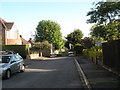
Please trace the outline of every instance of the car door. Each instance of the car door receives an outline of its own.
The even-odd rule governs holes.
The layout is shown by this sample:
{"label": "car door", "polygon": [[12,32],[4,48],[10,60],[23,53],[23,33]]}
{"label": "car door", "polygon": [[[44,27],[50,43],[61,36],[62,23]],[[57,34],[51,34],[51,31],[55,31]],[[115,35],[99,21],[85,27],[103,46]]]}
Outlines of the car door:
{"label": "car door", "polygon": [[17,63],[17,67],[18,65],[17,70],[18,71],[20,71],[22,65],[21,60],[19,56],[20,55],[15,55]]}
{"label": "car door", "polygon": [[14,54],[11,58],[10,67],[10,68],[12,72],[13,73],[17,72],[19,68],[19,63],[16,57],[15,56]]}

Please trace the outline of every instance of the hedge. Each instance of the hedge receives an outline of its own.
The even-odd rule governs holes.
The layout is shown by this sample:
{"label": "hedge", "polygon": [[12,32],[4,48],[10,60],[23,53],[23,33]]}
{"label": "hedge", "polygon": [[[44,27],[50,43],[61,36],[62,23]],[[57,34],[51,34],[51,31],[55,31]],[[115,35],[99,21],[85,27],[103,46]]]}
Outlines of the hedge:
{"label": "hedge", "polygon": [[13,51],[20,54],[23,58],[26,58],[30,51],[29,46],[29,45],[0,45],[1,46],[2,46],[2,50],[4,51],[5,50]]}
{"label": "hedge", "polygon": [[76,54],[82,54],[82,52],[84,48],[85,47],[81,46],[81,44],[76,44],[74,47],[74,52],[75,50]]}
{"label": "hedge", "polygon": [[100,45],[100,47],[93,46],[95,47],[93,47],[90,49],[83,49],[83,55],[91,60],[96,63],[98,63],[98,61],[101,65],[102,61],[103,55],[102,56],[103,52]]}

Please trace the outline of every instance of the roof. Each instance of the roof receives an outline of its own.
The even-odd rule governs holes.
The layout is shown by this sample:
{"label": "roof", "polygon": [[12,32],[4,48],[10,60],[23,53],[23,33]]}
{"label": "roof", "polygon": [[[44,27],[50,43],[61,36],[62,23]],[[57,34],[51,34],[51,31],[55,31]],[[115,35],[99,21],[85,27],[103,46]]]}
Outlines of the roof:
{"label": "roof", "polygon": [[23,45],[24,44],[29,44],[29,42],[23,38],[22,39],[22,35],[20,35],[20,37]]}
{"label": "roof", "polygon": [[4,19],[0,18],[0,22],[1,20],[4,24],[6,21]]}
{"label": "roof", "polygon": [[9,22],[5,23],[5,24],[7,28],[7,29],[11,29],[14,23],[15,22]]}
{"label": "roof", "polygon": [[15,22],[6,22],[4,19],[0,18],[0,20],[3,25],[6,29],[11,29],[14,23]]}
{"label": "roof", "polygon": [[31,38],[27,41],[32,44],[32,45],[36,43],[34,42]]}
{"label": "roof", "polygon": [[0,18],[0,21],[5,28],[7,28],[5,24],[6,22],[4,19]]}

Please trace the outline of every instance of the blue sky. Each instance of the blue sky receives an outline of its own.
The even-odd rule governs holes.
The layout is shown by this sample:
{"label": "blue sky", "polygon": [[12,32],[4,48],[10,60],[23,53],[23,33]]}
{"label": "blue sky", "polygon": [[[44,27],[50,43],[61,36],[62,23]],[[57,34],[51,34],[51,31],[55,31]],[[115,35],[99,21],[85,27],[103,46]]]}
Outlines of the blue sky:
{"label": "blue sky", "polygon": [[55,1],[50,2],[46,1],[47,2],[0,2],[0,5],[3,5],[0,8],[0,17],[9,22],[15,22],[18,28],[20,33],[24,38],[28,40],[31,36],[31,34],[34,34],[35,29],[37,26],[39,21],[44,20],[51,20],[56,22],[61,26],[61,30],[63,37],[70,33],[71,32],[75,30],[73,29],[79,29],[83,32],[84,36],[88,36],[90,27],[92,26],[91,24],[87,24],[86,21],[88,17],[86,17],[87,12],[91,10],[90,9],[92,6],[92,2],[95,2],[91,0],[91,2],[88,0],[89,1],[75,2],[69,2],[71,1],[63,2],[53,2]]}

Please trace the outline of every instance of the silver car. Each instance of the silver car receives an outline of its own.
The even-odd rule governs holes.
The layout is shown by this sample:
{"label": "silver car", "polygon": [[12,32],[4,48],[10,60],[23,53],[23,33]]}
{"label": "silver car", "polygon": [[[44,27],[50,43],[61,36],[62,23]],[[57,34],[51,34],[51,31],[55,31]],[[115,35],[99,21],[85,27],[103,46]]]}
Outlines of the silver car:
{"label": "silver car", "polygon": [[9,54],[7,55],[0,55],[0,75],[4,78],[5,78],[9,79],[13,73],[20,72],[24,72],[25,70],[25,66],[24,65],[23,58],[19,55],[13,54]]}

